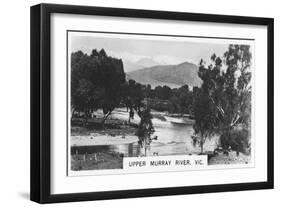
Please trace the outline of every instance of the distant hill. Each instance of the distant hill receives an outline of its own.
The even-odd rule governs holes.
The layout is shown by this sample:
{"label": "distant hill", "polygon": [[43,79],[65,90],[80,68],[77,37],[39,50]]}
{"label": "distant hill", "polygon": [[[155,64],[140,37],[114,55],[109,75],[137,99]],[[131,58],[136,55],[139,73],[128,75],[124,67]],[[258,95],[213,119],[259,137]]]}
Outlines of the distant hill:
{"label": "distant hill", "polygon": [[202,82],[200,78],[198,76],[198,67],[194,64],[187,62],[183,62],[183,63],[176,65],[161,65],[150,67],[145,68],[131,72],[127,73],[127,79],[132,79],[136,81],[137,82],[144,84],[149,84],[154,88],[159,85],[164,86],[162,85],[166,85],[172,88],[180,87],[181,86],[187,84],[192,87],[196,86],[200,86]]}
{"label": "distant hill", "polygon": [[144,68],[150,67],[158,65],[160,65],[160,63],[153,60],[154,59],[148,58],[143,58],[135,62],[127,61],[129,60],[124,61],[124,65],[127,72],[129,72],[137,70]]}

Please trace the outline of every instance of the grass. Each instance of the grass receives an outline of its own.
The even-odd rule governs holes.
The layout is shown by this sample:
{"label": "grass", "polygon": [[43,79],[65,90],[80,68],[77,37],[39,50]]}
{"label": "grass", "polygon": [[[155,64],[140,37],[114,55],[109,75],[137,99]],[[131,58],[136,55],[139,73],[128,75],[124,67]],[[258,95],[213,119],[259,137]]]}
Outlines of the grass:
{"label": "grass", "polygon": [[76,126],[72,126],[71,129],[71,136],[89,136],[93,134],[105,135],[116,136],[122,136],[131,135],[135,135],[136,131],[136,128],[127,126],[126,128],[126,126],[119,129],[93,129],[85,127]]}
{"label": "grass", "polygon": [[107,120],[103,127],[97,125],[94,123],[98,123],[101,121],[98,119],[90,119],[88,125],[84,126],[79,122],[76,119],[76,121],[72,123],[71,130],[71,135],[74,136],[88,136],[92,134],[92,133],[96,133],[104,135],[107,134],[111,136],[126,135],[135,135],[135,133],[137,126],[136,124],[132,123],[125,122],[121,120],[115,119],[111,119]]}
{"label": "grass", "polygon": [[211,157],[208,162],[209,165],[218,165],[235,164],[246,164],[250,163],[251,159],[251,156],[243,154],[244,153],[239,153],[238,157],[235,151],[230,151],[228,155],[222,154],[224,153],[219,153],[218,155],[214,156]]}
{"label": "grass", "polygon": [[123,167],[123,155],[118,153],[107,153],[101,152],[103,153],[98,153],[82,155],[83,154],[73,155],[71,157],[71,170],[75,171],[86,170],[92,170],[113,169],[122,169]]}

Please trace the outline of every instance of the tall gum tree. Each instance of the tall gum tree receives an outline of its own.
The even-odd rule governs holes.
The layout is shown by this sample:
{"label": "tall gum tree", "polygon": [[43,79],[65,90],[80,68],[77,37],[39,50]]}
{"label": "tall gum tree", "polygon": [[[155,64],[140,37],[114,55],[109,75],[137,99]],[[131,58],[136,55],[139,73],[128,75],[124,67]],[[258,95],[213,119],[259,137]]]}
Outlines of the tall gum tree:
{"label": "tall gum tree", "polygon": [[[230,139],[229,135],[231,131],[239,126],[246,130],[250,131],[251,115],[251,61],[252,57],[250,45],[234,45],[230,44],[228,50],[224,54],[222,58],[216,56],[215,54],[211,56],[212,63],[208,67],[202,59],[200,63],[198,75],[202,80],[201,93],[205,94],[214,107],[209,113],[213,113],[212,117],[216,117],[213,124],[213,129],[210,130],[221,135],[220,138],[224,148],[231,146],[231,140],[221,140],[224,139]],[[200,124],[196,125],[200,128]],[[196,120],[196,113],[195,118]]]}

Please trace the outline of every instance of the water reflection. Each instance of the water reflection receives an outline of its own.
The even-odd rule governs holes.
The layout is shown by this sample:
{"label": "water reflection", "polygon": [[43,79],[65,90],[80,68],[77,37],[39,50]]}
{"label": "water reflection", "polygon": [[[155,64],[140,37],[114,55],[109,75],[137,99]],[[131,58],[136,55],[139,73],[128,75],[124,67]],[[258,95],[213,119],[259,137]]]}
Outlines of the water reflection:
{"label": "water reflection", "polygon": [[[193,153],[197,153],[201,150],[197,147],[193,146],[191,137],[194,131],[192,125],[188,124],[182,124],[181,118],[177,118],[180,123],[173,123],[169,121],[165,121],[155,118],[152,119],[155,130],[154,136],[155,134],[158,138],[157,141],[153,141],[147,149],[147,156],[157,155],[161,156],[166,155],[180,155]],[[124,154],[124,156],[129,157],[143,156],[145,154],[144,149],[137,143],[133,143],[129,144],[114,145],[94,146],[85,146],[79,147],[75,146],[71,147],[71,154],[83,154],[88,153],[109,152],[113,153],[115,152]],[[205,144],[205,150],[211,150],[215,148],[216,143],[212,143],[207,140]],[[175,118],[172,119],[175,120]]]}

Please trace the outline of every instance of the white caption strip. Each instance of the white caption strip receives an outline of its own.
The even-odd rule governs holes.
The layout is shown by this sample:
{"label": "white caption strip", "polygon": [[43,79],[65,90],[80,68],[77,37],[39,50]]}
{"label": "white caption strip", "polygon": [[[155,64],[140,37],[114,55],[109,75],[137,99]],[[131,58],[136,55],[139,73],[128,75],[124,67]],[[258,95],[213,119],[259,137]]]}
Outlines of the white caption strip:
{"label": "white caption strip", "polygon": [[127,171],[142,172],[154,172],[164,170],[172,171],[175,170],[189,170],[200,169],[205,168],[208,164],[207,155],[180,155],[178,156],[163,156],[141,157],[125,157],[123,160],[123,169]]}

